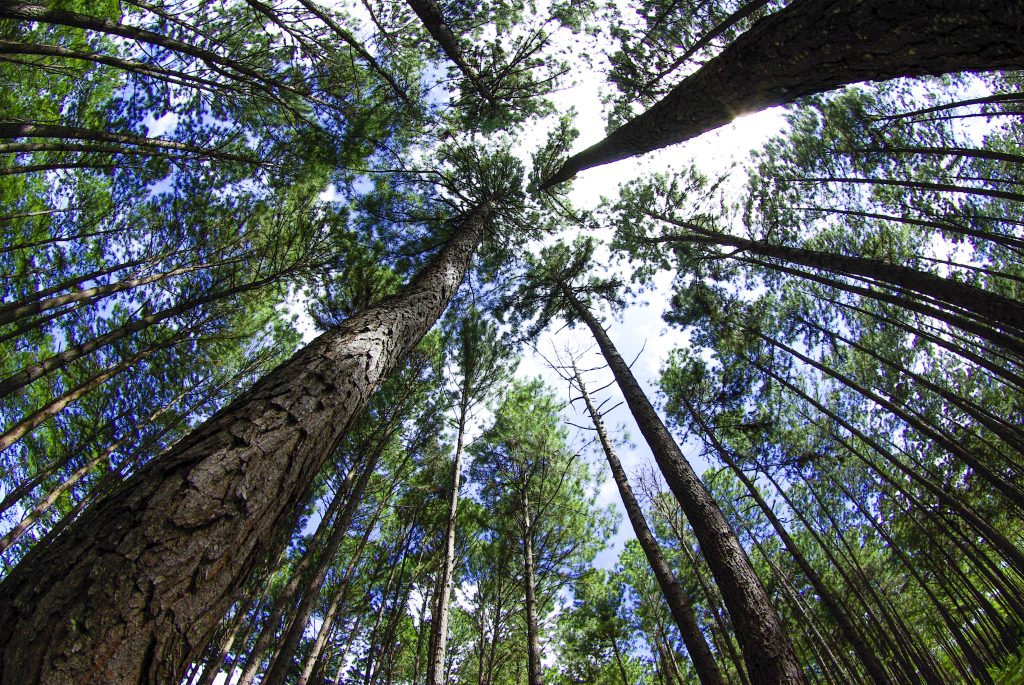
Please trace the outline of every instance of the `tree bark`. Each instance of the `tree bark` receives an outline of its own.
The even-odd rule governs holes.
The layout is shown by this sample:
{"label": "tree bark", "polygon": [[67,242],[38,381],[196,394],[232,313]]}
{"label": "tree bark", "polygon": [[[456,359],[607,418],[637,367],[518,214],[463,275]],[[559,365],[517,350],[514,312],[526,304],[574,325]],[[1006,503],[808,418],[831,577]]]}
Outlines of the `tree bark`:
{"label": "tree bark", "polygon": [[682,142],[728,123],[740,115],[795,101],[802,97],[857,82],[953,72],[1020,68],[1021,58],[1020,36],[1024,28],[1024,4],[1017,0],[975,0],[969,3],[944,0],[799,0],[755,23],[720,54],[682,82],[663,99],[591,147],[571,157],[542,187],[555,186],[585,169]]}
{"label": "tree bark", "polygon": [[595,428],[623,503],[635,534],[646,556],[676,623],[702,685],[726,685],[722,675],[700,628],[692,604],[680,586],[666,561],[656,538],[650,528],[629,483],[625,472],[604,427],[603,420],[593,403],[581,376],[576,371],[575,379]]}
{"label": "tree bark", "polygon": [[602,326],[567,287],[562,285],[561,290],[569,305],[591,331],[613,373],[627,403],[666,480],[691,525],[728,608],[745,660],[749,677],[754,685],[802,685],[805,681],[789,639],[750,561],[719,507],[684,456],[625,362],[618,353]]}
{"label": "tree bark", "polygon": [[129,481],[89,509],[57,539],[31,551],[0,585],[0,642],[3,646],[0,685],[20,685],[27,682],[126,683],[178,682],[193,657],[202,650],[239,589],[260,562],[279,550],[294,518],[295,503],[304,499],[323,461],[337,445],[373,393],[429,329],[462,282],[493,206],[487,203],[469,212],[442,251],[396,296],[353,317],[334,330],[319,337],[168,451],[139,470]]}

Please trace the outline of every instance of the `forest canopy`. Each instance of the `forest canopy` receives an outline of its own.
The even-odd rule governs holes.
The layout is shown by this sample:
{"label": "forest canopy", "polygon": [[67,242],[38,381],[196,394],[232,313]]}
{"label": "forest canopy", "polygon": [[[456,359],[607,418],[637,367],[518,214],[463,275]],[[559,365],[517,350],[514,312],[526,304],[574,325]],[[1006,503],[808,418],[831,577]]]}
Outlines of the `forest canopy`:
{"label": "forest canopy", "polygon": [[[388,0],[39,0],[0,7],[0,685],[47,683],[616,685],[1009,684],[1024,680],[1024,342],[1024,3],[1019,0],[578,0],[571,2]],[[728,132],[710,157],[689,143],[772,106],[785,122],[750,153]],[[661,340],[647,352],[633,323],[653,312]]]}

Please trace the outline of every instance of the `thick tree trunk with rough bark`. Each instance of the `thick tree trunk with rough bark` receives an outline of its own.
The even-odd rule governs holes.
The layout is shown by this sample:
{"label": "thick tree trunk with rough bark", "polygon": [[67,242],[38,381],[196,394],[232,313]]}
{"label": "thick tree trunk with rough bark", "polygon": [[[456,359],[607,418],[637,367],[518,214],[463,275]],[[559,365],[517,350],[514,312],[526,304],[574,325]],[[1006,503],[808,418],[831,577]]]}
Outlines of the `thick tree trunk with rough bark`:
{"label": "thick tree trunk with rough bark", "polygon": [[790,640],[747,556],[721,510],[688,462],[602,326],[567,286],[560,289],[568,304],[593,334],[636,422],[651,450],[667,483],[678,501],[692,528],[727,606],[746,662],[749,677],[753,685],[803,685],[805,681]]}
{"label": "thick tree trunk with rough bark", "polygon": [[633,492],[624,470],[605,429],[602,417],[594,405],[582,379],[577,371],[575,380],[596,430],[618,490],[635,534],[646,556],[676,623],[702,685],[726,685],[722,675],[700,628],[692,605],[672,572]]}
{"label": "thick tree trunk with rough bark", "polygon": [[307,494],[317,472],[377,388],[434,323],[462,281],[492,208],[488,203],[468,213],[441,253],[396,296],[350,319],[314,341],[104,499],[95,503],[60,537],[34,549],[0,585],[0,683],[176,683],[205,645],[244,583],[261,562],[278,551],[294,520],[296,506]]}
{"label": "thick tree trunk with rough bark", "polygon": [[740,115],[791,102],[802,97],[858,82],[953,72],[1019,68],[1024,54],[1020,39],[1024,28],[1024,3],[1019,0],[799,0],[759,21],[710,62],[680,83],[669,95],[586,150],[572,156],[543,186],[550,187],[565,181],[582,170],[682,142],[728,123]]}

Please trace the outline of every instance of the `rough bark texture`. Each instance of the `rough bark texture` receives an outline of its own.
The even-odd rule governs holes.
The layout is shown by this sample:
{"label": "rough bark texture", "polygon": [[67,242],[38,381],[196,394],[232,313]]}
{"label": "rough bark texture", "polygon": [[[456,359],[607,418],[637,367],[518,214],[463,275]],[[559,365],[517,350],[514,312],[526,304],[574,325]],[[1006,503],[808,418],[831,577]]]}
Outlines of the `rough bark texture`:
{"label": "rough bark texture", "polygon": [[742,115],[857,82],[953,72],[1020,68],[1024,54],[1021,38],[1024,27],[1024,2],[1017,0],[799,0],[757,22],[719,55],[680,83],[668,96],[591,147],[571,157],[544,185],[550,187],[565,181],[585,169],[682,142],[728,123]]}
{"label": "rough bark texture", "polygon": [[[726,685],[722,675],[700,628],[692,605],[671,570],[633,492],[623,468],[608,437],[600,414],[594,405],[582,379],[577,373],[576,381],[594,425],[634,532],[646,556],[673,616],[702,685]],[[623,670],[623,683],[628,682]]]}
{"label": "rough bark texture", "polygon": [[490,211],[489,204],[470,213],[441,253],[398,295],[358,315],[313,342],[105,498],[95,503],[60,537],[33,550],[0,585],[0,683],[177,683],[190,662],[207,644],[217,624],[257,565],[279,549],[294,520],[296,502],[303,500],[318,470],[376,389],[433,324],[461,283]]}
{"label": "rough bark texture", "polygon": [[568,288],[562,287],[562,293],[573,310],[592,332],[636,422],[651,450],[667,483],[678,501],[691,526],[728,609],[742,650],[752,685],[803,685],[805,681],[793,648],[766,592],[736,536],[717,504],[684,456],[625,362],[619,354],[602,326]]}

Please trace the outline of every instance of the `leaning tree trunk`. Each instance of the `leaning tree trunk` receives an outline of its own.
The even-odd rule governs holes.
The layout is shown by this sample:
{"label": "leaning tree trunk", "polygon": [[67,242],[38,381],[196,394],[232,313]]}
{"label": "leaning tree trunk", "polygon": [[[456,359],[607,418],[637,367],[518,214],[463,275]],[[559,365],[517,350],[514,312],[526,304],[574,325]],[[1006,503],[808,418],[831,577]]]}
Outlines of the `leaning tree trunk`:
{"label": "leaning tree trunk", "polygon": [[240,588],[261,561],[280,549],[294,519],[296,503],[305,498],[324,459],[331,454],[372,394],[434,323],[461,283],[493,206],[487,203],[469,212],[442,251],[396,296],[357,315],[315,340],[164,454],[150,462],[118,489],[92,506],[58,538],[31,551],[0,585],[0,685],[20,685],[27,682],[124,683],[177,683],[193,658],[203,649]]}
{"label": "leaning tree trunk", "polygon": [[594,405],[582,379],[577,371],[575,379],[604,451],[611,471],[633,529],[655,576],[679,630],[702,685],[726,685],[722,675],[700,628],[692,604],[672,572],[634,494],[605,429],[602,417]]}
{"label": "leaning tree trunk", "polygon": [[352,467],[362,469],[359,478],[345,495],[346,503],[332,525],[332,530],[319,554],[319,561],[311,568],[311,572],[304,580],[305,588],[297,607],[286,623],[286,630],[278,639],[278,647],[261,681],[261,685],[283,685],[293,668],[293,658],[299,647],[309,619],[319,603],[321,589],[341,545],[348,535],[354,515],[386,445],[385,440],[380,440],[373,448],[373,453],[362,459],[360,465]]}
{"label": "leaning tree trunk", "polygon": [[846,255],[760,241],[704,229],[691,223],[681,222],[651,211],[649,215],[667,223],[693,231],[695,235],[674,237],[668,236],[660,240],[670,244],[677,241],[682,243],[691,242],[727,246],[766,257],[817,269],[831,273],[864,278],[905,289],[948,305],[952,309],[965,311],[987,324],[1018,336],[1024,333],[1024,304],[1016,300],[973,285],[880,259]]}
{"label": "leaning tree trunk", "polygon": [[680,397],[680,401],[715,450],[719,457],[739,480],[770,523],[797,566],[809,581],[828,613],[834,620],[841,633],[854,650],[869,678],[876,685],[890,685],[891,681],[887,672],[872,648],[854,625],[840,601],[825,584],[822,578],[811,565],[772,508],[761,494],[757,487],[739,466],[730,453],[688,398]]}
{"label": "leaning tree trunk", "polygon": [[727,606],[742,650],[752,685],[802,685],[805,681],[792,645],[766,591],[723,513],[687,460],[601,325],[568,287],[562,285],[561,292],[577,316],[586,324],[597,341],[606,362],[611,369],[627,403],[669,486],[678,501],[692,528]]}
{"label": "leaning tree trunk", "polygon": [[425,28],[439,45],[445,54],[459,69],[483,98],[493,105],[497,104],[493,95],[484,83],[478,71],[467,61],[456,37],[446,22],[441,9],[434,0],[406,0],[407,4],[412,8]]}
{"label": "leaning tree trunk", "polygon": [[979,71],[1020,68],[1022,52],[1019,39],[1024,28],[1024,3],[1019,0],[973,0],[969,2],[949,2],[945,0],[799,0],[757,22],[717,56],[687,78],[647,111],[631,120],[594,145],[570,158],[543,186],[548,188],[569,179],[579,171],[688,140],[732,121],[736,116],[795,101],[802,97],[857,82],[963,71]]}

